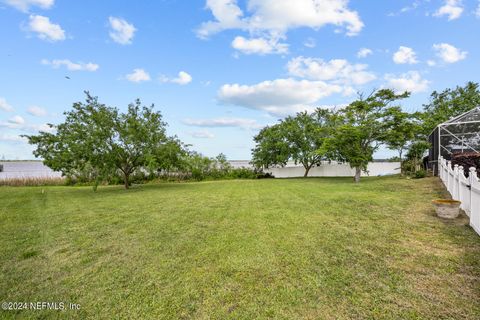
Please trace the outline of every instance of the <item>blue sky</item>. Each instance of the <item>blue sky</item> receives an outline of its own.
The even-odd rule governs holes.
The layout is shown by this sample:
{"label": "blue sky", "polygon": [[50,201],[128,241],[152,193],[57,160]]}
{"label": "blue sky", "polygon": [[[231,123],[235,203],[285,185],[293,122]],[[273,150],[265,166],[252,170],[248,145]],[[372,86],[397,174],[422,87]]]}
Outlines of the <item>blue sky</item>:
{"label": "blue sky", "polygon": [[[331,0],[272,0],[124,1],[0,0],[0,156],[9,159],[33,159],[32,149],[18,134],[32,134],[45,129],[45,124],[62,122],[62,113],[84,97],[83,91],[88,90],[106,104],[123,109],[137,97],[145,104],[155,104],[169,124],[168,132],[209,157],[222,152],[230,159],[249,159],[253,136],[262,126],[274,123],[286,115],[302,110],[343,105],[355,100],[356,92],[370,93],[373,89],[386,87],[412,91],[412,97],[401,103],[406,111],[420,110],[432,91],[464,84],[468,81],[480,82],[480,45],[478,38],[480,27],[480,2],[476,0],[393,0],[389,1]],[[392,152],[382,149],[376,154],[377,158],[393,156]]]}

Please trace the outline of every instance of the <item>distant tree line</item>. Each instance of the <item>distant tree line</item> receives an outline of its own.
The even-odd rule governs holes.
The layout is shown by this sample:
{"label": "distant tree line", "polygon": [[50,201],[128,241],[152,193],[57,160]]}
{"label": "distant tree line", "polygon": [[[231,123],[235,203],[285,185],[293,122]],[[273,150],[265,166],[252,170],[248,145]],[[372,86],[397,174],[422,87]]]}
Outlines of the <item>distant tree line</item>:
{"label": "distant tree line", "polygon": [[255,147],[252,151],[252,161],[256,167],[263,168],[286,165],[289,160],[304,166],[306,177],[313,166],[318,166],[325,160],[348,162],[355,171],[354,180],[359,183],[361,171],[366,171],[369,162],[373,160],[373,155],[381,145],[398,152],[398,159],[401,163],[401,174],[413,174],[417,176],[423,176],[422,162],[423,154],[429,147],[427,140],[428,136],[437,125],[474,108],[480,105],[480,92],[478,83],[468,82],[465,86],[432,93],[429,104],[423,105],[423,111],[409,113],[403,110],[398,102],[410,96],[408,92],[397,94],[392,90],[388,89],[379,90],[367,96],[362,95],[345,107],[330,110],[318,108],[314,113],[301,112],[281,120],[277,124],[265,127],[254,137]]}

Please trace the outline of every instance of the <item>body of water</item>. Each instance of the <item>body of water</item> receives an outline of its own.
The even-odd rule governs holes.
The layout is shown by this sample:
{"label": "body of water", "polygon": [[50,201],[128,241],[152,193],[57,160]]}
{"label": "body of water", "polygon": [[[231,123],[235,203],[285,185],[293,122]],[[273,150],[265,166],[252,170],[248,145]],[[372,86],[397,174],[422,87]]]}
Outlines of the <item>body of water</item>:
{"label": "body of water", "polygon": [[61,173],[52,170],[46,166],[40,161],[13,161],[1,162],[0,160],[0,166],[3,166],[3,169],[0,173],[0,179],[11,179],[34,178],[56,178],[61,177]]}

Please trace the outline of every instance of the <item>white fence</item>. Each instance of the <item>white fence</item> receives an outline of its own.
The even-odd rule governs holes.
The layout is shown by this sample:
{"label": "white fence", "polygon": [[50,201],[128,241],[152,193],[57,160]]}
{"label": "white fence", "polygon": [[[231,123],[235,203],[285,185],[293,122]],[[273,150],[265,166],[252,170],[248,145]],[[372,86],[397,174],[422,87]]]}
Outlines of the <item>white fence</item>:
{"label": "white fence", "polygon": [[480,235],[480,181],[477,176],[476,168],[473,167],[469,168],[469,177],[467,178],[464,174],[464,168],[461,166],[455,165],[452,169],[451,162],[439,157],[439,176],[454,200],[462,201],[460,206],[470,218],[470,224],[475,231]]}
{"label": "white fence", "polygon": [[[322,165],[311,169],[308,175],[310,177],[353,177],[355,173],[355,169],[352,169],[348,163],[329,162],[325,161]],[[396,174],[400,173],[400,162],[369,162],[367,169],[368,173],[362,172],[362,176],[379,176]],[[283,167],[273,167],[265,170],[265,172],[269,172],[275,176],[275,178],[280,178],[303,177],[305,170],[303,166],[290,163]]]}

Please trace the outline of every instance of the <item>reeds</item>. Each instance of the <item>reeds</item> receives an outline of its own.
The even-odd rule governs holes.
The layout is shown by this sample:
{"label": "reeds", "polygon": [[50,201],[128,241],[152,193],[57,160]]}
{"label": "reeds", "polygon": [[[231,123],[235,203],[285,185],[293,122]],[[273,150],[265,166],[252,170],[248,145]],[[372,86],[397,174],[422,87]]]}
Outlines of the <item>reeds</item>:
{"label": "reeds", "polygon": [[28,177],[30,178],[24,177],[26,178],[16,178],[4,179],[0,179],[0,186],[11,186],[15,187],[28,186],[43,186],[66,185],[66,179],[61,177]]}

